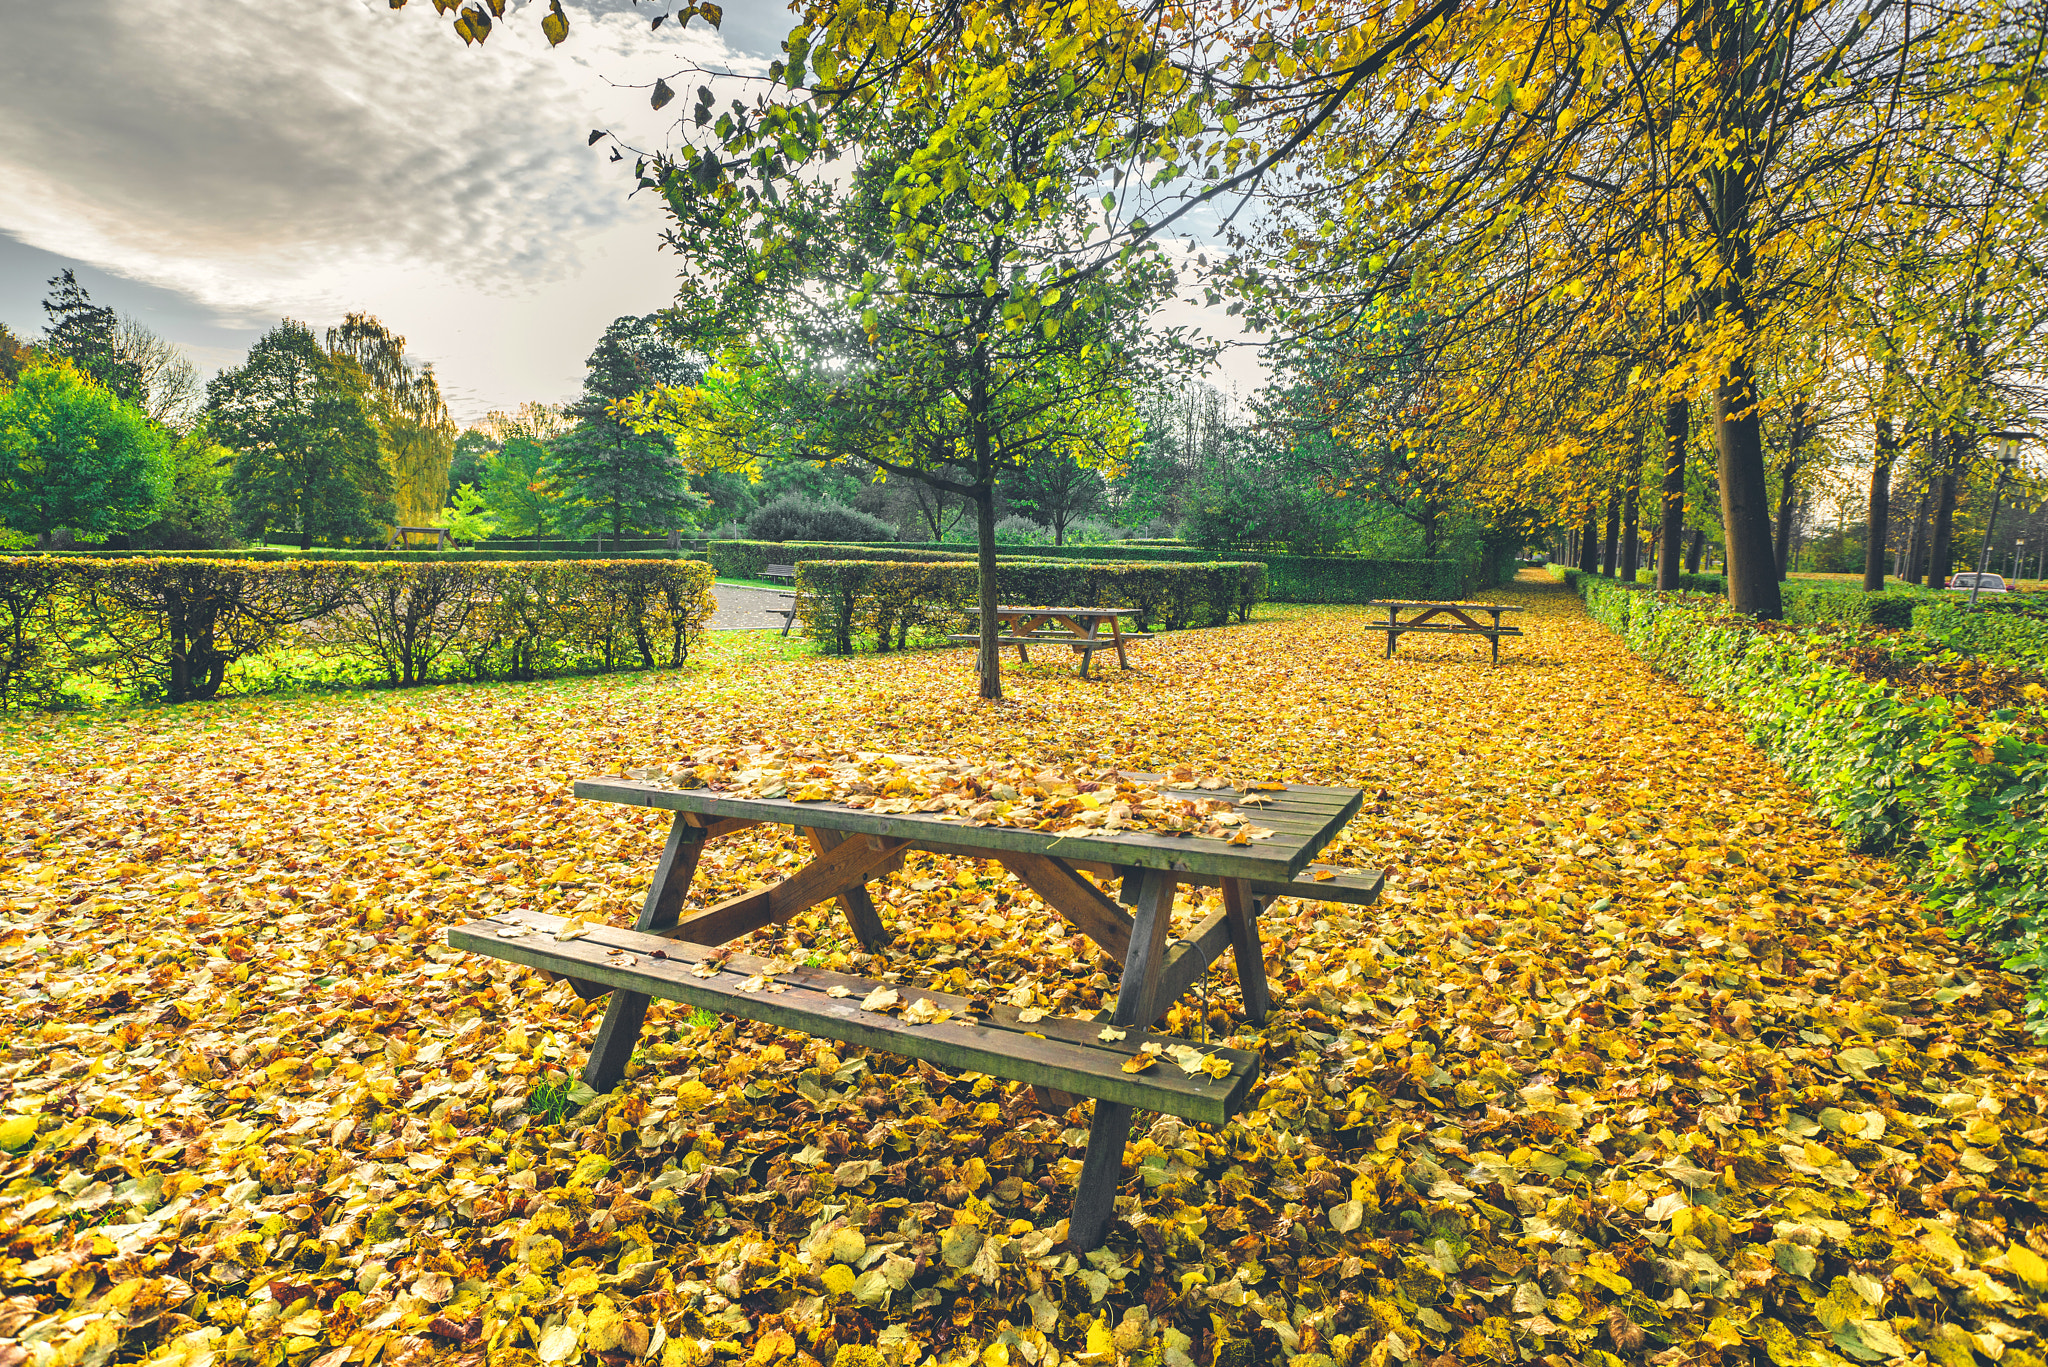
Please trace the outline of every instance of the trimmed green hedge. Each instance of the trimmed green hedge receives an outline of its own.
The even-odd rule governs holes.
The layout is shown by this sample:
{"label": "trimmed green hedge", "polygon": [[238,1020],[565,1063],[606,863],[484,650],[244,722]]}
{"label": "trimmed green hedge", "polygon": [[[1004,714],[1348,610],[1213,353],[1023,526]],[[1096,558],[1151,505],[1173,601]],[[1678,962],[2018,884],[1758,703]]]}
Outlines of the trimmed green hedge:
{"label": "trimmed green hedge", "polygon": [[[798,608],[809,635],[828,653],[850,653],[859,638],[870,639],[882,651],[973,629],[980,582],[978,567],[972,563],[809,560],[797,563]],[[1265,567],[1250,562],[1144,563],[1005,561],[998,564],[998,597],[1011,604],[1133,608],[1139,630],[1245,622],[1263,593]]]}
{"label": "trimmed green hedge", "polygon": [[1845,584],[1839,587],[1788,582],[1781,586],[1781,597],[1786,621],[1796,624],[1838,623],[1903,628],[1912,625],[1914,606],[1926,600],[1918,593],[1893,591],[1870,593],[1855,584]]}
{"label": "trimmed green hedge", "polygon": [[940,551],[914,545],[906,547],[896,546],[806,542],[783,542],[714,540],[708,543],[707,556],[719,577],[760,579],[769,564],[799,564],[805,561],[935,562],[976,560],[974,552]]}
{"label": "trimmed green hedge", "polygon": [[1829,638],[1806,632],[1768,629],[1722,605],[1616,585],[1583,575],[1578,583],[1595,618],[1622,635],[1635,652],[1692,692],[1724,706],[1743,723],[1751,739],[1812,793],[1818,806],[1855,849],[1889,852],[1910,869],[1961,931],[1993,947],[2008,968],[2032,976],[2028,1007],[2030,1029],[2048,1035],[2048,792],[2048,732],[2039,713],[1983,712],[1949,696],[1907,694],[1850,666],[1831,651]]}
{"label": "trimmed green hedge", "polygon": [[2015,610],[1971,611],[1963,600],[1923,600],[1911,612],[1911,626],[1919,635],[1948,648],[2010,667],[2039,671],[2048,666],[2048,620]]}
{"label": "trimmed green hedge", "polygon": [[403,562],[408,563],[435,562],[481,564],[567,560],[619,561],[704,560],[702,552],[660,550],[595,553],[472,549],[438,552],[425,550],[399,551],[317,548],[302,551],[295,548],[270,547],[235,550],[134,551],[74,550],[40,553],[66,559],[140,560],[159,559],[168,556],[181,560],[205,560],[262,563],[352,562],[361,563]]}
{"label": "trimmed green hedge", "polygon": [[286,563],[184,558],[22,558],[0,559],[0,708],[24,701],[58,703],[81,676],[124,696],[173,703],[217,696],[237,662],[279,651],[305,651],[338,665],[340,678],[405,685],[440,679],[533,678],[542,670],[676,666],[684,662],[713,608],[711,567],[701,562],[655,560],[392,564],[321,560]]}
{"label": "trimmed green hedge", "polygon": [[[1408,598],[1455,601],[1471,591],[1475,567],[1460,560],[1394,560],[1347,556],[1299,556],[1234,553],[1230,563],[1259,563],[1267,567],[1266,599],[1277,602],[1322,603],[1361,603],[1377,598]],[[872,545],[787,542],[712,541],[707,554],[722,577],[758,578],[767,564],[797,564],[805,560],[934,561],[975,560],[975,554],[956,543],[899,543]],[[1181,546],[1129,546],[1115,543],[1083,546],[1001,546],[998,559],[1007,562],[1048,561],[1190,563],[1200,553]]]}

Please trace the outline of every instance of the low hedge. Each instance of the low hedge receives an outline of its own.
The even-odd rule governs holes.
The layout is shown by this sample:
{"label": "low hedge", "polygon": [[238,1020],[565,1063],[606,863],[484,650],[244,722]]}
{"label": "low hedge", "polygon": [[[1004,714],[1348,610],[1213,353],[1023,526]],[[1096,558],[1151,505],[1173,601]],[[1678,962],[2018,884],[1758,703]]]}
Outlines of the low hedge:
{"label": "low hedge", "polygon": [[[808,560],[797,562],[798,609],[809,635],[828,653],[849,653],[863,637],[883,651],[974,629],[980,582],[978,567],[972,563]],[[1263,595],[1265,567],[1249,562],[1180,563],[1005,561],[998,564],[998,596],[1008,603],[1133,609],[1140,630],[1243,622]]]}
{"label": "low hedge", "polygon": [[281,649],[307,650],[398,686],[452,678],[531,678],[548,669],[675,666],[685,661],[714,605],[711,567],[701,562],[661,560],[393,564],[324,560],[284,563],[185,558],[20,558],[0,559],[0,708],[26,701],[56,702],[81,674],[140,700],[180,702],[217,696],[236,662]]}
{"label": "low hedge", "polygon": [[64,558],[149,560],[165,558],[262,563],[351,562],[364,563],[401,562],[409,563],[432,562],[479,564],[565,560],[704,560],[702,552],[660,550],[589,553],[568,551],[467,549],[451,551],[356,550],[331,548],[300,549],[277,547],[230,550],[133,551],[89,549],[34,553]]}
{"label": "low hedge", "polygon": [[706,554],[719,577],[760,579],[769,564],[799,564],[804,561],[935,562],[976,560],[975,553],[932,549],[925,547],[803,542],[778,542],[735,540],[715,540],[708,543]]}
{"label": "low hedge", "polygon": [[1833,623],[1900,628],[1911,626],[1915,605],[1926,600],[1919,594],[1903,591],[1866,592],[1857,583],[1837,586],[1803,584],[1788,582],[1780,587],[1785,620],[1798,625]]}
{"label": "low hedge", "polygon": [[[2028,1023],[2039,1034],[2048,1029],[2048,789],[2048,731],[2039,712],[1987,711],[1943,694],[1902,691],[1841,659],[1828,636],[1763,626],[1722,605],[1620,586],[1582,575],[1579,585],[1595,618],[1622,635],[1635,652],[1692,692],[1724,706],[1743,723],[1751,739],[1812,793],[1819,808],[1856,849],[1890,853],[1911,871],[1962,932],[1989,945],[2010,969],[2030,976]],[[1884,650],[1886,637],[1866,636],[1858,644]]]}
{"label": "low hedge", "polygon": [[[1274,602],[1359,603],[1378,598],[1461,599],[1472,589],[1475,567],[1462,560],[1397,560],[1350,556],[1294,556],[1248,552],[1234,553],[1228,563],[1259,563],[1267,569],[1265,597]],[[975,560],[975,553],[957,543],[904,543],[873,545],[784,542],[712,541],[707,553],[722,577],[758,578],[767,564],[797,564],[807,560],[912,561],[921,562]],[[1095,563],[1192,563],[1194,552],[1184,546],[1126,546],[1123,542],[1072,546],[1001,546],[997,552],[1001,561],[1079,561]]]}
{"label": "low hedge", "polygon": [[1940,645],[2009,667],[2039,671],[2048,666],[2048,619],[2001,606],[1999,610],[1971,611],[1963,600],[1923,600],[1912,610],[1910,624],[1915,632]]}

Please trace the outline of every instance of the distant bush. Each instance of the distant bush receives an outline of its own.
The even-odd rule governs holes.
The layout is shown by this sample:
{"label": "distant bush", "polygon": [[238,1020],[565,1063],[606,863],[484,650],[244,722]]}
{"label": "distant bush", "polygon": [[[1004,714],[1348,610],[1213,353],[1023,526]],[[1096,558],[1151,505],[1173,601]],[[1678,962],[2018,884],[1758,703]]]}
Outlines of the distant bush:
{"label": "distant bush", "polygon": [[715,540],[709,543],[706,554],[719,577],[760,579],[769,564],[799,564],[808,560],[862,560],[919,562],[972,561],[975,555],[950,548],[933,548],[919,545],[903,546],[797,542],[792,543],[745,540]]}
{"label": "distant bush", "polygon": [[823,501],[799,494],[787,494],[755,510],[746,520],[747,539],[759,541],[895,541],[897,529],[881,519],[843,505]]}
{"label": "distant bush", "polygon": [[2038,672],[2048,665],[2048,620],[2006,607],[1987,611],[1971,611],[1959,594],[1957,600],[1925,599],[1911,611],[1911,625],[1915,632],[1944,647],[2006,666]]}
{"label": "distant bush", "polygon": [[1000,544],[1051,544],[1054,538],[1053,530],[1026,517],[1013,515],[1003,519],[996,524],[994,531],[996,541]]}

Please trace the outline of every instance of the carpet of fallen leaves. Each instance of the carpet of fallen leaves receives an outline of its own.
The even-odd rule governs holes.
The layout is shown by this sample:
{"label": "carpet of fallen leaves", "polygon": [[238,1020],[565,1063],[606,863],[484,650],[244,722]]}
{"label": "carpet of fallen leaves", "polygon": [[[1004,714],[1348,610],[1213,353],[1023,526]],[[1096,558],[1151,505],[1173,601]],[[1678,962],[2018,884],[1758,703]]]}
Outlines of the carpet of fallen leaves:
{"label": "carpet of fallen leaves", "polygon": [[[1482,644],[1411,641],[1389,662],[1360,610],[1266,608],[1250,626],[1174,634],[1138,649],[1139,670],[1084,681],[1051,664],[1010,673],[1010,702],[978,704],[963,651],[833,660],[772,659],[729,636],[679,674],[230,703],[16,724],[0,750],[0,1046],[0,1367],[98,1367],[111,1360],[188,1364],[636,1363],[1238,1364],[1868,1362],[2038,1365],[2047,1291],[2045,1057],[2015,1026],[2016,986],[1946,937],[1888,863],[1852,855],[1725,719],[1652,675],[1560,589],[1523,584],[1526,636],[1488,670]],[[1373,907],[1281,901],[1263,922],[1278,1010],[1261,1026],[1242,1017],[1226,958],[1173,1027],[1264,1052],[1256,1109],[1218,1131],[1140,1118],[1109,1245],[1079,1258],[1060,1245],[1087,1113],[1045,1114],[1025,1089],[656,1004],[626,1088],[596,1100],[571,1084],[601,1009],[529,971],[445,948],[446,925],[503,905],[630,918],[663,836],[657,814],[571,799],[569,782],[707,744],[850,745],[907,753],[1027,754],[1156,771],[1181,763],[1366,788],[1367,806],[1330,854],[1390,876]],[[1113,968],[994,866],[919,855],[876,892],[897,947],[864,961],[830,906],[776,929],[761,949],[924,987],[1017,993],[1069,1015],[1101,1005]],[[790,834],[753,830],[712,845],[693,896],[725,896],[809,857]]]}

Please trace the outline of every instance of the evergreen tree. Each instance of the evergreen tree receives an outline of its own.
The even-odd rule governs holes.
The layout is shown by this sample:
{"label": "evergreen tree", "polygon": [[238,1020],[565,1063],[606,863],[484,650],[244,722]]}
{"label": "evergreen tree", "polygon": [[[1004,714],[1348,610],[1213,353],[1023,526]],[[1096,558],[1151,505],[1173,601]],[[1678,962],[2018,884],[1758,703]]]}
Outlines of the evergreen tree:
{"label": "evergreen tree", "polygon": [[49,280],[50,292],[41,305],[47,316],[45,349],[61,357],[124,401],[139,402],[144,398],[142,376],[133,360],[122,355],[119,334],[119,321],[113,309],[92,304],[88,291],[76,280],[74,271],[68,268]]}
{"label": "evergreen tree", "polygon": [[688,520],[691,512],[709,501],[691,489],[689,473],[670,435],[659,431],[639,432],[615,413],[614,405],[646,390],[697,384],[700,370],[660,332],[654,315],[615,319],[590,357],[583,394],[567,411],[577,425],[551,446],[550,478],[566,501],[581,512],[582,527],[603,529],[616,538],[628,529],[669,530]]}
{"label": "evergreen tree", "polygon": [[317,539],[367,540],[395,517],[389,475],[381,461],[380,436],[352,368],[324,351],[306,325],[286,319],[257,342],[242,366],[223,372],[208,385],[208,418],[215,437],[236,452],[232,491],[237,515],[260,545],[272,529],[296,534],[303,549]]}

